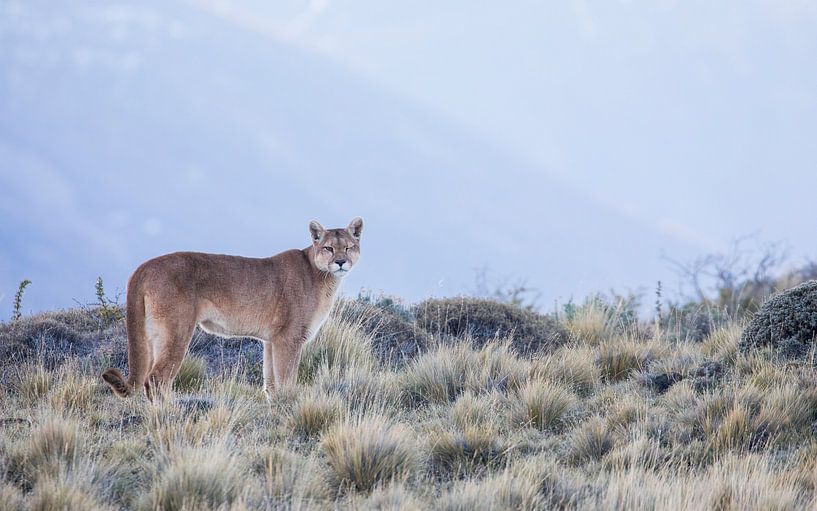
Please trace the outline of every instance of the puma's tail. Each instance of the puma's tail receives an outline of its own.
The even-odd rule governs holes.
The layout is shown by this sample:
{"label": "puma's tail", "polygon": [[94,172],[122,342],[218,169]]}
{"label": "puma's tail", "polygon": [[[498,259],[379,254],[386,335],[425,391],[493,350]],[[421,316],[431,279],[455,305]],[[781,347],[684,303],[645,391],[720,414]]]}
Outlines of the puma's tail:
{"label": "puma's tail", "polygon": [[101,376],[105,382],[113,391],[118,397],[123,398],[130,396],[132,393],[132,389],[128,385],[124,377],[120,371],[114,368],[109,368],[103,372]]}
{"label": "puma's tail", "polygon": [[114,368],[109,368],[102,373],[101,377],[117,396],[124,398],[134,394],[135,390],[144,387],[151,364],[151,353],[145,329],[146,316],[145,305],[145,297],[139,284],[139,270],[138,268],[128,283],[126,303],[126,321],[128,341],[128,366],[129,374],[127,380],[121,372]]}

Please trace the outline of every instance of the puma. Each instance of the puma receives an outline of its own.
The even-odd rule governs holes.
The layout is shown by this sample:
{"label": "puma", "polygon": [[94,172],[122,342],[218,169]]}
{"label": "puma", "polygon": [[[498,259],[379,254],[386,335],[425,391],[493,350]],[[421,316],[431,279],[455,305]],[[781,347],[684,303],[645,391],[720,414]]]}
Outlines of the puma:
{"label": "puma", "polygon": [[309,223],[312,245],[302,250],[289,250],[268,258],[255,258],[188,252],[171,253],[149,260],[137,268],[128,281],[126,304],[129,374],[127,379],[115,368],[106,369],[101,376],[118,397],[127,397],[142,389],[150,400],[156,390],[171,383],[175,378],[197,325],[206,332],[225,337],[251,337],[262,341],[264,390],[268,395],[274,386],[293,382],[296,376],[301,347],[315,336],[329,313],[343,277],[357,264],[364,221],[358,216],[345,228],[325,230],[316,220]]}

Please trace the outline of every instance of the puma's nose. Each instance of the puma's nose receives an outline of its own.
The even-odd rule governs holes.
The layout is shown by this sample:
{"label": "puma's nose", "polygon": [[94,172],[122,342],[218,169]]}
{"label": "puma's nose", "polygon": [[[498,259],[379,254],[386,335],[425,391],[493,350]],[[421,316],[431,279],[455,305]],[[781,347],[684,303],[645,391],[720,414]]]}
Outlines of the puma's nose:
{"label": "puma's nose", "polygon": [[345,259],[339,259],[334,262],[340,267],[344,267],[342,266],[348,261]]}

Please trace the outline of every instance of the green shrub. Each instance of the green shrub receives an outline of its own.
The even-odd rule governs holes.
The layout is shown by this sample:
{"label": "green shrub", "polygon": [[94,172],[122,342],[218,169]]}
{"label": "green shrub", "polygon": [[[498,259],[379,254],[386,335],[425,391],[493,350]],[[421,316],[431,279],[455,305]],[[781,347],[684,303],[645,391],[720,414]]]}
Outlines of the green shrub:
{"label": "green shrub", "polygon": [[107,298],[104,288],[103,278],[99,276],[96,281],[95,286],[95,292],[97,299],[97,311],[101,320],[106,323],[116,322],[124,317],[122,309],[114,302]]}
{"label": "green shrub", "polygon": [[381,364],[400,367],[428,350],[432,343],[432,336],[416,324],[414,316],[411,311],[392,298],[384,297],[377,299],[364,296],[342,309],[344,317],[359,324],[363,333],[370,337],[373,351]]}
{"label": "green shrub", "polygon": [[817,335],[817,280],[812,280],[777,294],[772,297],[754,314],[744,330],[741,340],[740,347],[744,351],[763,346],[779,347],[788,341],[792,340],[802,345],[813,346]]}
{"label": "green shrub", "polygon": [[72,347],[81,339],[81,335],[71,326],[50,315],[27,317],[14,322],[0,325],[0,356],[5,360],[13,360],[20,361],[32,358],[36,355],[46,356],[58,351],[61,358],[70,352]]}
{"label": "green shrub", "polygon": [[478,347],[496,338],[512,338],[512,347],[518,354],[529,354],[537,352],[547,352],[567,342],[569,336],[559,322],[550,317],[512,305],[489,300],[463,297],[455,298],[426,300],[415,306],[413,310],[418,325],[431,334],[461,339],[470,337]]}

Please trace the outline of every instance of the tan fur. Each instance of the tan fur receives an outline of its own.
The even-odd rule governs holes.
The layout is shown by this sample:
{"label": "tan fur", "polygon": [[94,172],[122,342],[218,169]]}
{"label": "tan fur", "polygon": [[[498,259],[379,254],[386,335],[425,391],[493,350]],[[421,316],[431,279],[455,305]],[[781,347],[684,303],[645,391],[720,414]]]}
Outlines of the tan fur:
{"label": "tan fur", "polygon": [[109,368],[101,376],[118,396],[125,397],[142,388],[150,399],[156,388],[170,384],[175,378],[197,325],[207,332],[226,337],[240,336],[255,338],[263,342],[264,390],[269,392],[273,386],[291,382],[295,379],[301,347],[315,335],[330,311],[342,278],[356,263],[360,254],[359,243],[364,223],[357,217],[344,229],[325,230],[317,221],[309,222],[312,245],[302,250],[290,250],[268,258],[254,258],[187,252],[172,253],[149,260],[137,268],[128,282],[126,309],[129,375],[127,381],[117,369]]}

